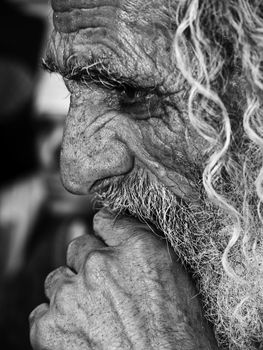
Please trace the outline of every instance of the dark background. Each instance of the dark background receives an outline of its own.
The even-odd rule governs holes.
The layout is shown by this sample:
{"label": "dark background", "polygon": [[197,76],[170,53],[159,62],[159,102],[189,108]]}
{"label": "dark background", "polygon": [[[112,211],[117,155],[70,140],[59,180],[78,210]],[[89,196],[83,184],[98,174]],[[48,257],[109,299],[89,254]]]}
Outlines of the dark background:
{"label": "dark background", "polygon": [[52,12],[47,0],[2,0],[0,16],[0,155],[1,162],[0,181],[0,321],[1,347],[7,350],[30,350],[28,315],[35,307],[46,300],[43,287],[45,278],[50,271],[65,263],[66,248],[69,241],[83,233],[90,226],[92,211],[88,198],[71,195],[63,189],[59,177],[59,155],[63,124],[67,112],[69,96],[59,77],[42,72],[40,65],[51,26]]}

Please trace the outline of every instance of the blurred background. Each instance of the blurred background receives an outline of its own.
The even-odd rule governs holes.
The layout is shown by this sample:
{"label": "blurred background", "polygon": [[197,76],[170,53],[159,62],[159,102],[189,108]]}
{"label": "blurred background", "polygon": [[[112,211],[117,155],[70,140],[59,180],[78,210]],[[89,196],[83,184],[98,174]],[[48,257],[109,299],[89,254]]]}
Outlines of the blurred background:
{"label": "blurred background", "polygon": [[41,62],[51,29],[52,12],[48,0],[2,0],[0,15],[0,155],[1,162],[0,181],[0,323],[1,345],[5,350],[30,350],[28,315],[39,304],[46,301],[44,293],[44,280],[48,273],[65,263],[66,248],[69,242],[89,229],[92,215],[89,198],[68,193],[61,184],[59,174],[59,156],[64,122],[69,104],[69,94],[59,76],[42,71]]}

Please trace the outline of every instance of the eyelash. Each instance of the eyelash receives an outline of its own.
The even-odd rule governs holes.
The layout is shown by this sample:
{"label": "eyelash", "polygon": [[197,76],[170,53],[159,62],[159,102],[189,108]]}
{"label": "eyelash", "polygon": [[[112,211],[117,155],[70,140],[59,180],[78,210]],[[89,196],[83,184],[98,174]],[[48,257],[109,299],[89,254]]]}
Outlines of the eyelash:
{"label": "eyelash", "polygon": [[90,75],[86,77],[82,75],[71,76],[68,81],[74,81],[79,84],[85,85],[90,87],[91,83],[98,86],[100,88],[107,89],[115,94],[118,100],[118,107],[119,109],[128,113],[136,118],[143,119],[147,119],[156,114],[160,113],[160,97],[158,94],[158,90],[151,88],[141,88],[141,87],[132,85],[127,82],[119,82],[118,80],[114,81],[107,79],[97,75],[92,76]]}
{"label": "eyelash", "polygon": [[134,104],[149,99],[149,96],[154,96],[148,90],[133,86],[127,83],[121,83],[117,81],[110,81],[107,79],[103,79],[100,77],[95,77],[91,78],[81,77],[80,79],[74,78],[72,79],[76,81],[80,81],[87,86],[91,82],[95,84],[101,88],[105,88],[109,90],[114,91],[118,94],[121,105],[125,105]]}
{"label": "eyelash", "polygon": [[137,89],[133,87],[126,86],[125,88],[124,88],[119,92],[120,102],[124,104],[130,104],[137,103],[145,101],[150,98],[150,95],[148,91],[145,91],[141,89]]}
{"label": "eyelash", "polygon": [[142,96],[144,93],[146,96],[146,90],[144,87],[143,89],[138,86],[129,83],[129,81],[122,81],[123,79],[117,77],[117,78],[111,75],[109,79],[107,72],[99,71],[95,71],[89,70],[86,75],[81,68],[81,70],[75,69],[74,75],[71,73],[70,77],[67,77],[71,80],[73,80],[82,84],[87,85],[91,83],[98,85],[100,87],[105,88],[110,90],[114,90],[123,96],[127,96],[128,98],[135,97],[136,99],[136,95]]}
{"label": "eyelash", "polygon": [[[141,88],[130,84],[126,82],[119,82],[117,78],[116,81],[113,76],[113,80],[108,79],[107,74],[105,75],[105,79],[103,79],[105,73],[102,71],[99,73],[96,71],[89,70],[87,76],[83,73],[83,69],[75,68],[68,76],[64,76],[65,84],[70,88],[70,81],[78,82],[82,84],[87,85],[92,82],[100,87],[108,89],[117,92],[119,96],[121,104],[134,104],[140,102],[149,102],[155,95],[152,88]],[[48,63],[44,60],[42,60],[42,66],[47,70],[51,71],[55,71],[54,67],[50,67]]]}

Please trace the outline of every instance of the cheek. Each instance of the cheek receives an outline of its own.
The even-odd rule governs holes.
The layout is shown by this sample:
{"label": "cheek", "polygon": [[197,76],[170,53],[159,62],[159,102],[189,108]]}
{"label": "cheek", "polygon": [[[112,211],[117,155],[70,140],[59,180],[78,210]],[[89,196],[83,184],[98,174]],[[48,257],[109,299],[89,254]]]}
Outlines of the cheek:
{"label": "cheek", "polygon": [[164,120],[164,118],[154,118],[140,122],[140,129],[143,136],[144,144],[146,150],[156,161],[164,166],[172,169],[176,169],[186,162],[186,158],[190,159],[192,155],[189,143],[195,140],[191,140],[188,136],[188,129],[180,120],[176,119],[172,121]]}
{"label": "cheek", "polygon": [[61,170],[62,180],[66,188],[71,192],[81,194],[91,193],[102,180],[130,173],[136,164],[153,174],[166,186],[173,187],[176,179],[176,187],[175,191],[180,197],[190,192],[187,172],[189,167],[185,166],[186,162],[193,163],[199,150],[194,132],[191,136],[188,129],[182,119],[177,116],[169,115],[166,120],[158,117],[145,120],[133,120],[127,114],[105,107],[105,100],[96,96],[89,96],[88,101],[77,99],[70,109],[65,128],[61,156]]}
{"label": "cheek", "polygon": [[178,196],[193,201],[199,198],[198,190],[196,184],[200,182],[204,161],[204,151],[206,148],[203,140],[194,129],[178,118],[164,120],[160,118],[153,118],[146,121],[140,121],[140,129],[143,141],[143,146],[149,155],[159,167],[155,173],[160,182],[167,186]]}
{"label": "cheek", "polygon": [[169,162],[173,160],[174,156],[173,152],[175,144],[177,141],[178,136],[173,131],[172,133],[161,119],[154,118],[144,122],[145,121],[140,122],[140,129],[142,133],[145,147],[150,154],[160,163],[167,166]]}

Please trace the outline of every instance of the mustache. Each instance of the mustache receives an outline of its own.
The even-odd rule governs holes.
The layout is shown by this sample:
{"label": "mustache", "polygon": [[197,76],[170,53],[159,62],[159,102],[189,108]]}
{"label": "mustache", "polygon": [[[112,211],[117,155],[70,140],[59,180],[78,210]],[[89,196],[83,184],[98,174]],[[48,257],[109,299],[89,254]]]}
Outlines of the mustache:
{"label": "mustache", "polygon": [[188,237],[193,243],[196,238],[200,236],[200,232],[204,232],[204,226],[209,231],[219,230],[219,223],[222,216],[217,208],[205,198],[203,193],[200,189],[200,201],[198,204],[185,201],[176,195],[158,181],[156,177],[141,168],[137,168],[136,171],[126,175],[109,179],[102,180],[94,198],[94,205],[96,209],[105,208],[115,215],[124,215],[133,216],[142,221],[152,226],[158,231],[164,233],[178,255],[184,260],[189,255],[184,252],[183,246],[186,239],[181,237]]}

